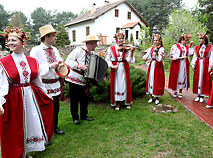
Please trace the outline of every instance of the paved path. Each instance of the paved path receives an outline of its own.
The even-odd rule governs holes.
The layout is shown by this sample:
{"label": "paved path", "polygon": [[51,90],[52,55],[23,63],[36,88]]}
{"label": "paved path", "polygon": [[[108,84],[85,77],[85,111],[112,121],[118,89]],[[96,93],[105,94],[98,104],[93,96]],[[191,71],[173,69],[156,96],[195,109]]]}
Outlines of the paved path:
{"label": "paved path", "polygon": [[[178,98],[174,98],[178,101],[187,109],[192,113],[199,118],[205,123],[212,129],[213,129],[213,109],[209,109],[205,107],[207,105],[207,101],[209,101],[205,98],[203,103],[197,102],[194,101],[194,100],[197,96],[191,92],[193,91],[189,89],[187,92],[184,88],[182,95],[184,96],[180,99]],[[165,89],[169,94],[173,95],[173,93],[172,91],[168,89],[168,77],[166,77],[165,80]],[[147,66],[145,65],[137,66],[138,67],[140,67],[147,71]]]}

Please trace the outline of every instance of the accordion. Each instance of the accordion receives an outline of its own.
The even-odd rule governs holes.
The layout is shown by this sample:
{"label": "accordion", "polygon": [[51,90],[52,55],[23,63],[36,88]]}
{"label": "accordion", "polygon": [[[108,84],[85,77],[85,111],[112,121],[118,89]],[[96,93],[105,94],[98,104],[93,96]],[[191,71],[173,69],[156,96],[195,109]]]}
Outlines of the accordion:
{"label": "accordion", "polygon": [[85,70],[83,75],[87,80],[91,80],[93,81],[95,80],[99,85],[103,79],[108,68],[108,65],[106,61],[101,57],[97,55],[93,54],[87,54],[85,60],[85,65],[88,65],[88,69],[86,71]]}

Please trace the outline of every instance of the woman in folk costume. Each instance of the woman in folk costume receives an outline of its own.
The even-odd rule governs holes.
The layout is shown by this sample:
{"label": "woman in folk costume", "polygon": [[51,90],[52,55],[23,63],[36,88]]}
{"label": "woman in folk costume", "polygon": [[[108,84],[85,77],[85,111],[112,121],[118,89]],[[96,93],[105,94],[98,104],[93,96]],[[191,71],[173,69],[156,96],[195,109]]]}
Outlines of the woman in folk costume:
{"label": "woman in folk costume", "polygon": [[[43,85],[40,78],[39,73],[39,69],[37,60],[31,57],[25,56],[23,52],[23,46],[25,42],[29,38],[26,33],[18,28],[11,28],[7,27],[5,31],[5,35],[7,42],[8,47],[9,47],[12,54],[0,59],[0,128],[1,152],[1,158],[23,158],[27,157],[26,153],[34,151],[41,151],[45,149],[44,143],[48,143],[52,137],[54,132],[53,126],[53,119],[46,117],[44,121],[43,120],[42,114],[46,113],[50,113],[53,108],[53,103],[51,98],[45,94],[46,90]],[[48,111],[45,110],[47,107]]]}
{"label": "woman in folk costume", "polygon": [[[206,108],[213,108],[213,90],[212,86],[213,88],[213,84],[212,82],[211,91],[209,97],[208,102],[206,106]],[[212,49],[211,56],[211,62],[213,62],[213,51]],[[210,75],[213,76],[213,71],[211,71]]]}
{"label": "woman in folk costume", "polygon": [[155,104],[158,104],[159,102],[159,97],[163,95],[164,93],[165,81],[164,68],[162,60],[163,60],[164,56],[164,50],[163,46],[162,39],[161,35],[157,34],[153,34],[152,37],[153,37],[154,47],[148,49],[148,51],[143,57],[144,60],[151,60],[151,62],[150,62],[147,74],[146,85],[146,93],[151,95],[151,97],[148,102],[149,103],[151,103],[153,101],[154,97],[156,97]]}
{"label": "woman in folk costume", "polygon": [[190,88],[189,75],[189,61],[187,57],[193,55],[193,48],[191,48],[191,44],[192,46],[193,42],[194,41],[190,42],[190,46],[186,45],[189,40],[190,37],[191,39],[191,36],[187,34],[182,34],[179,38],[178,42],[179,43],[172,46],[170,54],[172,59],[171,63],[169,79],[168,88],[169,88],[174,91],[174,93],[173,97],[177,97],[177,92],[179,88],[179,93],[178,97],[181,98],[182,98],[182,92],[183,88],[186,88],[188,90],[189,86]]}
{"label": "woman in folk costume", "polygon": [[211,71],[211,66],[209,63],[209,59],[211,54],[212,46],[212,45],[208,43],[208,38],[206,34],[200,33],[196,35],[199,36],[199,41],[200,45],[196,46],[194,49],[194,53],[193,58],[191,63],[192,67],[193,72],[194,70],[193,87],[193,93],[197,94],[198,95],[195,99],[196,103],[198,101],[202,102],[204,101],[203,97],[205,96],[209,96],[211,89],[212,82],[212,78],[209,74]]}
{"label": "woman in folk costume", "polygon": [[130,109],[130,105],[132,102],[132,98],[131,83],[130,76],[129,63],[134,63],[135,59],[133,55],[134,51],[134,46],[127,50],[125,47],[124,43],[124,39],[125,35],[122,33],[116,33],[114,37],[116,41],[116,45],[111,46],[108,50],[107,53],[105,60],[106,60],[108,64],[111,69],[110,84],[111,104],[111,106],[116,106],[115,110],[119,110],[120,108],[120,103],[125,100],[125,105],[126,105],[128,109]]}

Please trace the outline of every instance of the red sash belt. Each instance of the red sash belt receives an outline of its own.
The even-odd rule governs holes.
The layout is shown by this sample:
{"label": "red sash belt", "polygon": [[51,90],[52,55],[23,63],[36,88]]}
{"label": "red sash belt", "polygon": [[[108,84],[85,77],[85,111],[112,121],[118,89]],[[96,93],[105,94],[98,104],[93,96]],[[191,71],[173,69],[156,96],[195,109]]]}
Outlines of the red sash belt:
{"label": "red sash belt", "polygon": [[116,61],[112,61],[112,63],[117,62],[128,62],[125,60],[117,61],[116,59]]}
{"label": "red sash belt", "polygon": [[42,79],[42,82],[48,84],[55,83],[60,80],[58,79]]}
{"label": "red sash belt", "polygon": [[17,87],[26,87],[31,85],[31,83],[27,83],[19,84],[14,84],[10,83],[10,85]]}

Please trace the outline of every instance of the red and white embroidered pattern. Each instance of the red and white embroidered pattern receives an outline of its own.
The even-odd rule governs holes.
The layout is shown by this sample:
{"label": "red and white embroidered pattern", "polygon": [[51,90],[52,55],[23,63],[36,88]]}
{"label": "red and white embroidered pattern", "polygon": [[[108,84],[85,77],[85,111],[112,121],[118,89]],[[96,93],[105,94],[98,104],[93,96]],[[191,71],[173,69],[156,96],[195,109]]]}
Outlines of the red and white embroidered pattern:
{"label": "red and white embroidered pattern", "polygon": [[20,69],[21,67],[22,73],[22,74],[24,77],[25,82],[28,82],[28,79],[30,78],[30,74],[29,70],[28,72],[29,68],[28,64],[24,61],[23,60],[18,62]]}
{"label": "red and white embroidered pattern", "polygon": [[73,77],[69,76],[66,76],[66,80],[67,79],[72,82],[74,82],[80,84],[86,84],[86,81],[83,81],[78,78]]}
{"label": "red and white embroidered pattern", "polygon": [[35,137],[33,136],[29,138],[27,138],[27,143],[39,143],[44,140],[42,136],[42,138]]}
{"label": "red and white embroidered pattern", "polygon": [[52,48],[47,48],[49,49],[44,49],[47,51],[45,53],[47,57],[47,62],[50,63],[57,62],[55,53]]}
{"label": "red and white embroidered pattern", "polygon": [[122,95],[123,97],[124,93],[123,91],[123,93],[117,92],[115,92],[115,95]]}

